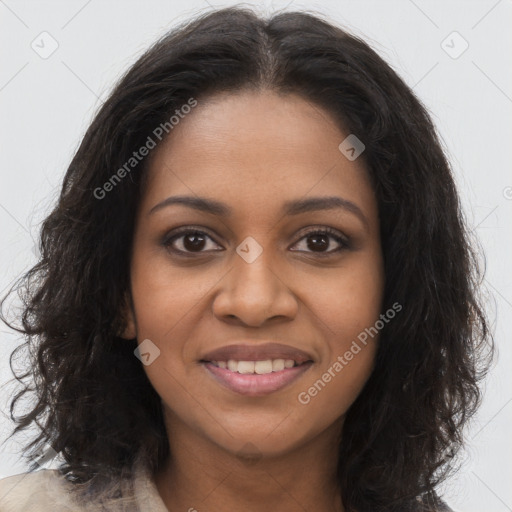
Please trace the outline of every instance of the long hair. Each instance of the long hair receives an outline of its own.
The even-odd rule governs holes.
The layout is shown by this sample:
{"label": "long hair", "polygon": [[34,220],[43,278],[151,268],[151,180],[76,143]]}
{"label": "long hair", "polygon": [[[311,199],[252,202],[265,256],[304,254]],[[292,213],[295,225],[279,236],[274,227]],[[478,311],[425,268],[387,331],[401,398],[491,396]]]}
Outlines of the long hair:
{"label": "long hair", "polygon": [[[43,223],[40,236],[40,260],[15,283],[23,302],[22,326],[11,326],[27,338],[11,355],[11,370],[22,387],[11,402],[10,413],[17,425],[10,436],[35,424],[41,433],[24,448],[30,462],[44,446],[51,446],[64,460],[58,470],[71,482],[84,483],[98,473],[119,477],[130,476],[135,457],[143,457],[153,471],[159,469],[170,456],[161,403],[133,352],[138,342],[118,337],[125,321],[121,314],[129,289],[129,258],[136,212],[144,187],[148,159],[137,162],[118,183],[111,179],[147,141],[150,135],[193,97],[197,101],[219,92],[259,90],[296,94],[326,110],[346,132],[355,134],[365,144],[364,159],[378,203],[386,282],[383,299],[383,312],[396,302],[404,306],[400,316],[382,330],[373,373],[346,415],[339,452],[338,479],[346,511],[402,510],[421,506],[413,498],[419,495],[434,495],[436,485],[450,473],[452,455],[463,445],[463,429],[482,399],[478,384],[488,370],[494,347],[481,296],[482,271],[471,231],[467,228],[449,164],[427,110],[404,82],[365,41],[309,12],[281,12],[264,19],[245,7],[230,7],[201,15],[169,32],[144,53],[120,80],[96,114],[68,168],[56,206]],[[27,349],[30,366],[19,375],[12,367],[13,357]],[[35,396],[35,405],[26,414],[15,416],[16,403],[24,396]]]}

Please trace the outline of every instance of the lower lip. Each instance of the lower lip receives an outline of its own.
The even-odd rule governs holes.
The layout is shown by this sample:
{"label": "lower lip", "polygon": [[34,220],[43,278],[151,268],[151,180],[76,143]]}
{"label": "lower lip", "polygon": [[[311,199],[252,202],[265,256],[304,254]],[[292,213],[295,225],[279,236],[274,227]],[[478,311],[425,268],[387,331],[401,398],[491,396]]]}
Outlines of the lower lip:
{"label": "lower lip", "polygon": [[310,361],[295,367],[290,368],[286,368],[280,371],[267,374],[242,374],[218,367],[209,362],[202,364],[216,380],[229,389],[240,394],[248,396],[261,396],[275,392],[285,387],[297,379],[312,366],[313,362]]}

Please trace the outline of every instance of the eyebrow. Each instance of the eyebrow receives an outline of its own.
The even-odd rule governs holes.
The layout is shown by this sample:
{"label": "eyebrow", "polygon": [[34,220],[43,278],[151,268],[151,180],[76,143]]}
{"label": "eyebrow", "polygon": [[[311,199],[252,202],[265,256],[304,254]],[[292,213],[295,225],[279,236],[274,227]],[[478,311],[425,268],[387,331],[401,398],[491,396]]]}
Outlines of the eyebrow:
{"label": "eyebrow", "polygon": [[[315,211],[338,209],[343,209],[355,215],[362,221],[366,228],[370,226],[368,220],[360,208],[356,204],[349,200],[336,196],[327,196],[325,197],[315,197],[289,201],[285,202],[282,208],[282,214],[292,216]],[[219,201],[203,197],[185,196],[171,196],[152,207],[148,214],[148,216],[166,207],[173,205],[180,205],[214,215],[224,217],[228,217],[232,215],[233,211],[231,207]]]}

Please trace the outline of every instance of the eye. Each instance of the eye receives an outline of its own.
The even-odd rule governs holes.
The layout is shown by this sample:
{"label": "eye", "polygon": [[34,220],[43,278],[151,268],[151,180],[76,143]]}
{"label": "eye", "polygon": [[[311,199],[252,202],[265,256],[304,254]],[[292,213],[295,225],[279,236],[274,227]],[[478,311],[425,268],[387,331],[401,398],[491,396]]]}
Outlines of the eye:
{"label": "eye", "polygon": [[214,241],[206,232],[196,229],[187,228],[164,238],[162,244],[173,252],[179,255],[189,255],[186,253],[198,253],[205,252],[204,248],[208,249],[208,245],[207,240]]}
{"label": "eye", "polygon": [[[337,231],[330,228],[317,228],[307,232],[299,241],[306,240],[305,246],[310,250],[305,252],[312,252],[321,257],[329,256],[334,253],[338,253],[351,247],[347,238]],[[331,250],[325,250],[332,246],[331,240],[334,240],[339,246]]]}
{"label": "eye", "polygon": [[[180,256],[188,256],[195,253],[200,254],[209,250],[220,252],[215,246],[220,247],[209,234],[202,230],[186,227],[186,228],[165,237],[161,244],[174,253]],[[294,252],[311,252],[316,254],[320,257],[325,257],[342,251],[351,247],[347,238],[337,231],[330,228],[318,228],[307,231],[299,241],[306,240],[307,251],[293,249]],[[331,250],[327,250],[332,244],[333,239],[339,246]],[[208,240],[214,243],[208,248]]]}

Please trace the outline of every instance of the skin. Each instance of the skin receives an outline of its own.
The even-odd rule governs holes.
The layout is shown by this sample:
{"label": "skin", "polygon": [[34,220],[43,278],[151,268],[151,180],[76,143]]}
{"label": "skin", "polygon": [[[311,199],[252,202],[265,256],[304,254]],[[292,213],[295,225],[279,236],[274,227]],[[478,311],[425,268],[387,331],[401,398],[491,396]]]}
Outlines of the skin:
{"label": "skin", "polygon": [[[264,510],[330,512],[343,510],[335,473],[344,416],[372,372],[378,339],[377,335],[306,405],[299,402],[298,394],[308,390],[367,327],[374,325],[381,312],[384,277],[377,204],[362,157],[350,162],[337,147],[348,136],[326,111],[296,95],[281,96],[269,91],[246,91],[235,94],[218,94],[200,102],[150,155],[148,180],[137,214],[131,260],[131,305],[123,338],[153,341],[161,354],[144,368],[163,404],[172,460],[153,479],[168,510],[214,511],[241,510],[252,512]],[[313,356],[314,365],[289,386],[265,396],[248,397],[227,389],[215,381],[199,360],[206,352],[242,340],[257,342],[275,341],[302,349]],[[283,201],[337,195],[358,205],[367,223],[346,209],[331,209],[286,216],[281,213]],[[225,202],[234,212],[226,218],[172,204],[149,214],[150,209],[168,197],[179,195],[201,196]],[[206,231],[203,245],[196,250],[185,235],[165,247],[163,238],[183,225]],[[264,251],[249,264],[235,250],[248,235],[254,238]],[[350,247],[334,252],[341,245],[332,237],[318,241],[310,234],[329,226],[349,239]],[[190,252],[188,258],[173,254],[170,247]],[[239,454],[256,454],[252,460]]]}

